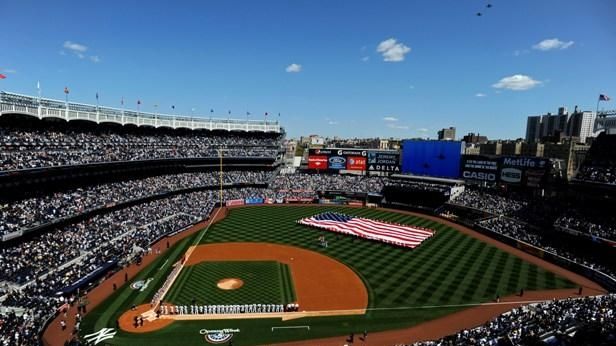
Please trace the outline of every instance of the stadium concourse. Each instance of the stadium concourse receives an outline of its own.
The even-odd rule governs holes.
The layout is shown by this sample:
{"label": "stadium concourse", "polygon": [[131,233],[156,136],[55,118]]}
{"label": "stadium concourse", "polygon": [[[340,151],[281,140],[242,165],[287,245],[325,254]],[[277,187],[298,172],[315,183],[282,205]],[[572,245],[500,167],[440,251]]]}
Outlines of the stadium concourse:
{"label": "stadium concourse", "polygon": [[[14,119],[0,121],[0,179],[7,180],[0,202],[0,277],[2,300],[0,311],[0,342],[4,345],[38,345],[43,328],[63,329],[74,336],[65,338],[76,343],[79,324],[72,324],[75,316],[65,316],[66,311],[87,305],[87,292],[97,286],[104,278],[140,263],[160,251],[161,243],[211,217],[213,209],[221,203],[219,193],[218,150],[224,146],[223,201],[255,201],[259,203],[314,202],[331,191],[362,195],[365,201],[369,195],[386,196],[388,191],[400,189],[411,197],[416,193],[452,194],[452,200],[430,210],[445,217],[471,222],[475,228],[519,241],[556,256],[567,263],[588,269],[589,273],[612,280],[616,279],[616,267],[610,258],[588,246],[581,246],[565,237],[592,237],[599,240],[616,241],[616,230],[613,215],[590,210],[583,205],[497,189],[451,186],[432,181],[411,181],[401,177],[299,173],[288,175],[279,173],[279,160],[284,133],[216,132],[141,128]],[[474,340],[494,340],[505,336],[514,341],[532,334],[560,333],[559,323],[568,325],[566,331],[589,327],[592,321],[601,321],[601,337],[612,342],[614,335],[603,331],[613,325],[615,302],[613,296],[582,300],[581,306],[569,300],[546,303],[513,311],[480,328],[461,332],[435,344],[464,344]],[[592,155],[580,171],[579,180],[612,185],[613,156],[592,159]],[[108,169],[106,176],[92,174],[91,165]],[[142,169],[129,165],[138,160]],[[597,143],[610,146],[604,138]],[[47,324],[55,319],[63,324]],[[415,206],[425,208],[418,199]]]}

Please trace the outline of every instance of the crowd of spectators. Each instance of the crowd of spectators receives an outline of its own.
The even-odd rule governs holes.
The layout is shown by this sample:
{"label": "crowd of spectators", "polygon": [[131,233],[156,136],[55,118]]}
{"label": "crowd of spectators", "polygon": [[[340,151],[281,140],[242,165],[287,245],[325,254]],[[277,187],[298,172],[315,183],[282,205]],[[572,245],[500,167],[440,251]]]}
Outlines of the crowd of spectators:
{"label": "crowd of spectators", "polygon": [[611,345],[616,344],[616,295],[606,295],[594,297],[558,300],[530,305],[515,309],[499,316],[479,327],[473,329],[463,330],[439,340],[418,342],[410,345],[418,346],[499,345],[535,345],[545,342],[551,345]]}
{"label": "crowd of spectators", "polygon": [[118,161],[129,161],[176,158],[201,158],[218,157],[217,147],[225,147],[224,157],[260,157],[275,158],[280,146],[281,136],[243,135],[235,135],[231,134],[219,135],[197,131],[193,132],[139,133],[106,131],[87,131],[63,128],[51,129],[21,129],[9,127],[0,127],[0,171],[5,171],[34,168]]}
{"label": "crowd of spectators", "polygon": [[546,236],[538,229],[518,220],[505,217],[495,217],[478,222],[479,225],[490,230],[530,244],[562,257],[566,258],[572,261],[602,272],[616,279],[616,266],[608,263],[601,263],[587,254],[583,254],[579,251],[561,243],[557,243],[550,237]]}
{"label": "crowd of spectators", "polygon": [[450,187],[440,184],[424,182],[418,182],[381,176],[348,175],[332,174],[317,174],[295,173],[297,174],[279,175],[275,178],[270,186],[270,195],[267,196],[274,199],[293,198],[318,198],[318,191],[343,191],[349,193],[373,193],[380,194],[385,186],[393,186],[411,188],[424,191],[437,191],[441,192],[448,191]]}
{"label": "crowd of spectators", "polygon": [[[87,220],[51,231],[13,246],[0,249],[0,281],[10,282],[13,286],[27,284],[23,289],[5,288],[6,295],[2,305],[8,309],[8,313],[0,313],[0,319],[8,326],[20,325],[16,328],[4,329],[0,324],[0,340],[8,340],[7,344],[35,345],[37,340],[35,335],[46,317],[54,313],[61,304],[74,296],[66,297],[60,294],[66,288],[111,260],[126,262],[131,258],[138,258],[151,249],[150,244],[161,237],[186,228],[198,221],[209,217],[214,205],[219,199],[219,191],[214,190],[194,192],[156,200],[96,216]],[[224,190],[223,195],[224,200],[251,197],[264,196],[267,190],[263,188],[242,187]],[[18,314],[11,313],[13,308],[22,312]]]}
{"label": "crowd of spectators", "polygon": [[599,237],[612,240],[616,240],[616,221],[613,215],[608,215],[600,217],[585,215],[575,212],[571,212],[559,217],[555,222],[555,226],[562,227],[585,233]]}
{"label": "crowd of spectators", "polygon": [[581,181],[601,184],[616,185],[616,136],[601,133],[594,141],[584,161],[577,173],[575,179]]}
{"label": "crowd of spectators", "polygon": [[[164,175],[146,178],[91,186],[14,201],[0,202],[0,236],[15,231],[24,230],[62,218],[82,213],[87,210],[99,208],[107,205],[120,203],[171,191],[208,186],[218,186],[220,177],[219,172],[202,172],[200,173],[191,173]],[[224,185],[239,184],[264,184],[272,177],[272,172],[260,171],[226,171],[223,176]]]}
{"label": "crowd of spectators", "polygon": [[306,174],[299,173],[295,174],[279,175],[272,181],[267,197],[278,200],[288,198],[318,198],[318,191],[340,191],[351,192],[374,193],[380,193],[384,185],[388,182],[388,178],[384,177],[375,177],[351,175]]}
{"label": "crowd of spectators", "polygon": [[480,209],[496,215],[508,215],[517,211],[523,208],[527,205],[526,201],[515,199],[500,195],[492,191],[488,191],[466,188],[464,192],[455,197],[451,202],[455,204],[477,209]]}
{"label": "crowd of spectators", "polygon": [[576,179],[580,180],[612,185],[616,185],[616,166],[591,166],[589,165],[580,167],[576,176]]}

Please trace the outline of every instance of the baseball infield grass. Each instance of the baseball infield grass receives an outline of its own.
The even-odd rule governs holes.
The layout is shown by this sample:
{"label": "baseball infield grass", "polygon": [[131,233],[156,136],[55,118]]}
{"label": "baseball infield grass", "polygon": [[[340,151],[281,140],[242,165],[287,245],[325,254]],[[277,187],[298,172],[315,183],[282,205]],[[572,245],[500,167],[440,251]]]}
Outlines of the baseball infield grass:
{"label": "baseball infield grass", "polygon": [[[223,220],[210,228],[200,243],[243,242],[268,242],[301,247],[330,256],[353,269],[365,283],[369,296],[369,309],[365,316],[306,318],[283,322],[277,319],[210,321],[177,321],[165,329],[145,334],[133,334],[119,331],[114,338],[104,341],[110,345],[169,345],[180,339],[183,345],[204,345],[205,341],[198,330],[232,328],[241,330],[233,338],[234,345],[254,345],[348,334],[352,332],[377,331],[407,327],[466,308],[458,305],[492,301],[496,295],[504,296],[516,293],[522,288],[529,290],[539,290],[576,287],[572,282],[440,223],[420,217],[381,210],[323,206],[264,207],[236,208]],[[330,210],[373,219],[432,228],[437,234],[413,250],[326,233],[295,223],[299,219]],[[104,327],[115,328],[117,318],[133,304],[147,303],[171,269],[169,264],[179,259],[194,239],[194,235],[174,246],[168,256],[162,256],[140,273],[137,279],[153,278],[145,292],[133,291],[127,284],[113,294],[106,302],[87,315],[82,325],[82,334],[92,333]],[[169,297],[188,304],[203,286],[202,278],[195,274],[196,268],[181,274],[185,281],[176,281]],[[316,238],[324,233],[329,243],[328,249],[320,247]],[[310,326],[310,330],[304,329],[271,329],[280,326]],[[168,259],[169,263],[161,269],[161,264]],[[263,297],[271,293],[264,289]]]}
{"label": "baseball infield grass", "polygon": [[[285,304],[295,301],[295,296],[289,268],[286,264],[273,261],[210,261],[186,267],[179,276],[165,300],[175,305],[192,305],[193,298],[198,305],[271,304]],[[223,290],[218,287],[218,282],[229,278],[236,278],[242,280],[243,285],[237,289]]]}

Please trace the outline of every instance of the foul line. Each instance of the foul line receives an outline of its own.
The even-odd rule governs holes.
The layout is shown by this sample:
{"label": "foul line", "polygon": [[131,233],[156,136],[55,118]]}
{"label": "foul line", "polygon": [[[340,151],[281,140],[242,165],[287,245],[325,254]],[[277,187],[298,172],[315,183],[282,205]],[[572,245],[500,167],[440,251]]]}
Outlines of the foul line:
{"label": "foul line", "polygon": [[163,264],[160,266],[158,271],[162,270],[168,262],[169,261],[168,257]]}

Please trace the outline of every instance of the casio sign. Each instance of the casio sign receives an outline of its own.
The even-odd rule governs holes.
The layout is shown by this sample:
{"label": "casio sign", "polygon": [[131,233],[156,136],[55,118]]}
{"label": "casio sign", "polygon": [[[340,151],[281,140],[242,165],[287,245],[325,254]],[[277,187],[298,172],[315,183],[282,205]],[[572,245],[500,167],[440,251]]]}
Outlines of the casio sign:
{"label": "casio sign", "polygon": [[518,169],[512,168],[503,168],[501,172],[501,180],[512,183],[517,183],[521,182],[522,175],[522,171]]}
{"label": "casio sign", "polygon": [[493,173],[478,172],[474,172],[464,171],[463,173],[463,177],[467,179],[484,180],[491,181],[495,181],[497,176]]}

